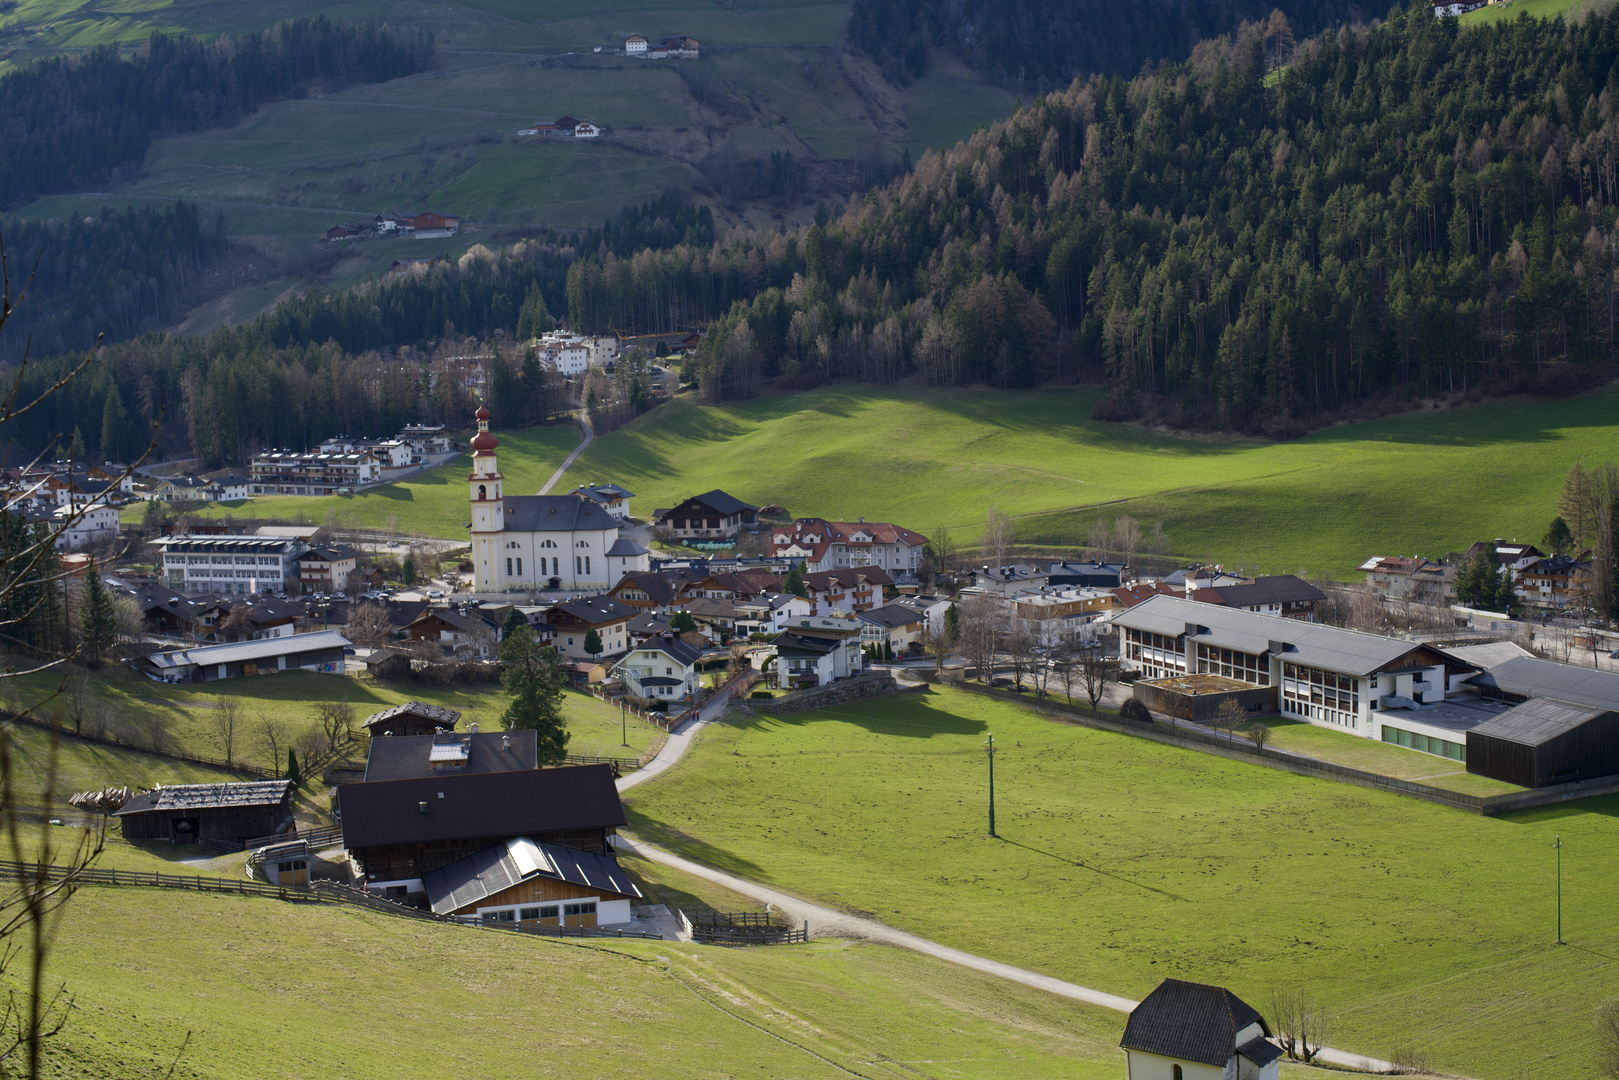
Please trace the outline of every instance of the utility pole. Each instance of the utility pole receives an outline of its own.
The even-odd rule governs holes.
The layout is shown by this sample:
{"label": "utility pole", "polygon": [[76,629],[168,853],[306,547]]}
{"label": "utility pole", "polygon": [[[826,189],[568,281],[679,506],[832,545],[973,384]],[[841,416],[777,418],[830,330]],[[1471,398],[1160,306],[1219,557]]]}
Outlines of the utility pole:
{"label": "utility pole", "polygon": [[989,771],[989,796],[988,819],[990,837],[997,837],[995,822],[994,783],[993,764],[996,751],[991,733],[985,746],[985,751],[988,759]]}
{"label": "utility pole", "polygon": [[621,728],[622,746],[627,747],[627,703],[623,697],[620,698],[621,710]]}
{"label": "utility pole", "polygon": [[1565,944],[1561,934],[1561,880],[1560,863],[1561,843],[1559,834],[1554,843],[1554,848],[1556,852],[1556,864],[1557,898],[1556,906],[1557,916],[1557,935],[1555,943],[1561,945]]}

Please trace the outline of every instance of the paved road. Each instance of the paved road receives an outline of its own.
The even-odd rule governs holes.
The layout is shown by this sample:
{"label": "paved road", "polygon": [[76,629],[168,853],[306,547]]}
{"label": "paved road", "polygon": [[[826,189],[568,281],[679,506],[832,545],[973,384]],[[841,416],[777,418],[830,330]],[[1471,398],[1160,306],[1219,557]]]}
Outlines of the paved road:
{"label": "paved road", "polygon": [[[909,949],[1066,998],[1127,1013],[1139,1002],[949,947],[887,925],[875,919],[846,913],[704,866],[620,833],[616,845],[640,856],[708,880],[779,909],[791,924],[808,924],[813,934],[856,937]],[[651,764],[617,781],[619,792],[625,792],[674,767],[690,747],[697,734],[724,712],[729,696],[714,699],[670,737]],[[1318,1055],[1322,1062],[1340,1067],[1372,1072],[1394,1072],[1395,1066],[1390,1062],[1325,1047]]]}
{"label": "paved road", "polygon": [[593,441],[593,432],[590,426],[588,415],[583,409],[576,415],[583,432],[582,440],[537,492],[538,495],[548,495],[579,456]]}

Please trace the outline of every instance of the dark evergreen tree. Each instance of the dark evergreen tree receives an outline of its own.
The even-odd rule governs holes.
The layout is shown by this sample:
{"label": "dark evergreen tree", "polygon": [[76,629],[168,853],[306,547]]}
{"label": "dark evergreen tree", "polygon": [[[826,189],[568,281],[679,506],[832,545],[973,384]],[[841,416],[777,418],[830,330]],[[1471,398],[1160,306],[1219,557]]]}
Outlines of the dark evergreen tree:
{"label": "dark evergreen tree", "polygon": [[84,652],[92,664],[98,663],[111,651],[117,640],[117,616],[113,600],[92,560],[84,576],[80,625]]}
{"label": "dark evergreen tree", "polygon": [[507,730],[530,729],[537,731],[540,765],[558,765],[565,759],[567,744],[570,738],[562,712],[562,679],[557,650],[540,645],[532,627],[526,625],[515,630],[501,643],[502,685],[513,696],[501,720]]}

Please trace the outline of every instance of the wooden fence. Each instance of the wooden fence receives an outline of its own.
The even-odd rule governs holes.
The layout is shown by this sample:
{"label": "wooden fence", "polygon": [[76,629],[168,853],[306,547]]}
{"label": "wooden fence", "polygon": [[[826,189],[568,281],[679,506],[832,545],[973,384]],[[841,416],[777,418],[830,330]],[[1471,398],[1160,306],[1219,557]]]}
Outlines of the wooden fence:
{"label": "wooden fence", "polygon": [[536,923],[508,923],[442,915],[404,905],[337,882],[317,881],[308,887],[272,885],[252,880],[90,868],[73,870],[53,865],[0,861],[0,880],[71,881],[84,885],[178,889],[299,902],[331,903],[362,907],[389,915],[425,921],[542,936],[592,938],[634,938],[663,939],[661,934],[596,927],[547,926]]}
{"label": "wooden fence", "polygon": [[1162,743],[1177,745],[1302,775],[1398,793],[1487,816],[1590,796],[1619,792],[1619,776],[1488,796],[1471,795],[1415,781],[1408,781],[1268,747],[1261,748],[1196,728],[1092,714],[1052,699],[1036,700],[1033,695],[963,683],[952,684],[968,692],[994,697],[1058,714],[1081,725],[1141,736]]}
{"label": "wooden fence", "polygon": [[809,940],[808,922],[800,928],[790,928],[774,923],[769,914],[748,912],[740,913],[701,912],[693,916],[677,908],[677,914],[683,928],[694,940],[709,944],[732,945],[757,945],[803,943]]}
{"label": "wooden fence", "polygon": [[300,829],[295,825],[291,830],[277,834],[252,838],[244,841],[241,847],[232,850],[252,850],[269,845],[297,840],[305,840],[310,844],[311,850],[342,840],[342,826],[336,825]]}
{"label": "wooden fence", "polygon": [[564,759],[564,764],[575,765],[607,764],[613,767],[616,773],[638,769],[643,767],[656,755],[644,754],[633,757],[622,757],[567,754]]}

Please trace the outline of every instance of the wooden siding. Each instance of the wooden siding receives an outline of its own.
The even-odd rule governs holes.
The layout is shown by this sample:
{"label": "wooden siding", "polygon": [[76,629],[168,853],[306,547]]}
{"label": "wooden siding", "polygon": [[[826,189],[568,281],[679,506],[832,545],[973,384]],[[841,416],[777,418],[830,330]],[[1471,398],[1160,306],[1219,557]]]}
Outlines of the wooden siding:
{"label": "wooden siding", "polygon": [[[506,842],[510,837],[486,837],[469,839],[432,841],[410,844],[382,845],[350,850],[367,876],[377,880],[394,880],[416,878],[457,860]],[[534,840],[601,854],[608,854],[607,829],[527,834]]]}
{"label": "wooden siding", "polygon": [[186,834],[177,831],[176,826],[187,819],[196,825],[195,838],[236,842],[272,834],[289,816],[289,806],[284,802],[275,806],[208,808],[186,808],[137,812],[119,818],[124,839],[173,840]]}
{"label": "wooden siding", "polygon": [[1537,747],[1472,731],[1467,734],[1467,771],[1529,788],[1535,788],[1578,781],[1587,781],[1619,773],[1619,714],[1609,711]]}

